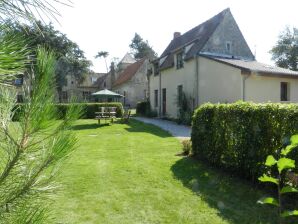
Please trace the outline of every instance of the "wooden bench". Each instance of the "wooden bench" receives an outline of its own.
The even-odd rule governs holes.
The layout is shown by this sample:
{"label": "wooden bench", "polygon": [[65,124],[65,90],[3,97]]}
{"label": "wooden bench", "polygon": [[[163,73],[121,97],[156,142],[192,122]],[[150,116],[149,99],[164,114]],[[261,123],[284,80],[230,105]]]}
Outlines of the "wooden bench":
{"label": "wooden bench", "polygon": [[94,119],[98,121],[98,123],[99,125],[101,120],[105,120],[105,124],[106,122],[106,120],[111,119],[111,123],[113,123],[116,118],[116,107],[100,107],[98,112],[95,112],[95,117]]}

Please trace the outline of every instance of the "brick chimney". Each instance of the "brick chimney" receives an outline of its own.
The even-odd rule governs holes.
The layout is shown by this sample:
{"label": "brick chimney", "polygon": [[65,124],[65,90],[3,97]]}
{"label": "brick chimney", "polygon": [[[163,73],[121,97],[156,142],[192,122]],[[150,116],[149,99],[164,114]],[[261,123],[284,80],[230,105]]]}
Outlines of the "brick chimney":
{"label": "brick chimney", "polygon": [[181,33],[179,32],[174,32],[173,39],[177,38],[177,37],[181,36]]}

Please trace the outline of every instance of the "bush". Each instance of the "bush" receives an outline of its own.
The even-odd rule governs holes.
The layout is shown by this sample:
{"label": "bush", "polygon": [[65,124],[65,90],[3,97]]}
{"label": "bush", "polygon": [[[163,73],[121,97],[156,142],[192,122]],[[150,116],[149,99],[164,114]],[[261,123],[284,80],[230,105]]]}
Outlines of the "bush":
{"label": "bush", "polygon": [[193,112],[190,105],[191,105],[192,98],[187,96],[185,92],[182,92],[180,96],[177,96],[177,105],[179,109],[178,114],[177,122],[178,124],[191,125],[191,123]]}
{"label": "bush", "polygon": [[[122,117],[124,112],[122,104],[117,102],[112,102],[110,103],[80,103],[79,106],[80,104],[83,108],[83,112],[84,111],[81,118],[84,119],[91,119],[95,117],[95,112],[98,111],[99,111],[99,107],[116,107],[116,117]],[[55,104],[55,105],[57,108],[57,114],[58,112],[57,118],[62,119],[64,118],[68,107],[71,106],[68,104]],[[16,108],[14,109],[15,113],[13,117],[13,121],[18,121],[19,119],[20,114],[22,110],[23,104],[18,104]]]}
{"label": "bush", "polygon": [[149,101],[141,101],[143,102],[138,102],[136,108],[136,113],[139,115],[149,117],[155,117],[157,116],[157,112],[155,110],[151,110],[151,106]]}
{"label": "bush", "polygon": [[142,115],[145,116],[148,112],[149,111],[151,110],[150,106],[150,102],[148,101],[141,101],[143,102],[138,102],[136,106],[136,112],[138,115]]}
{"label": "bush", "polygon": [[[192,135],[193,152],[195,156],[212,164],[220,168],[223,168],[233,173],[255,181],[265,170],[263,162],[269,154],[276,155],[278,151],[289,139],[291,135],[297,133],[298,127],[298,106],[293,104],[257,104],[241,102],[232,104],[206,104],[198,108],[193,116]],[[297,152],[293,157],[297,160],[298,157]]]}
{"label": "bush", "polygon": [[191,140],[187,140],[189,139],[185,140],[184,140],[181,142],[183,147],[182,149],[184,154],[186,155],[190,155],[192,152],[192,144]]}

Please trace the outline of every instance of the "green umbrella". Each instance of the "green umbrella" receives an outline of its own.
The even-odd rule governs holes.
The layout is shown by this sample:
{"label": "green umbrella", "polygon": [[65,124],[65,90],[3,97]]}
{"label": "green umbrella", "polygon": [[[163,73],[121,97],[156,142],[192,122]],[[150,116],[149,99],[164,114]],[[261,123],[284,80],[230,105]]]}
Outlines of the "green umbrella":
{"label": "green umbrella", "polygon": [[92,94],[91,95],[102,98],[107,98],[105,99],[112,98],[120,98],[124,97],[123,95],[113,92],[107,89],[103,89],[105,90],[101,90]]}

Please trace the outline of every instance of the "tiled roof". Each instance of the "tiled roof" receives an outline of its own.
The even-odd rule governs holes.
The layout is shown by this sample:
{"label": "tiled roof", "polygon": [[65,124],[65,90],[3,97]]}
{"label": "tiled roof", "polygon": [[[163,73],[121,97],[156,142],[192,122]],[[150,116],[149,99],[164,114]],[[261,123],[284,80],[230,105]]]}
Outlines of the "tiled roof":
{"label": "tiled roof", "polygon": [[254,60],[255,61],[248,61],[236,59],[222,58],[210,57],[206,57],[213,60],[227,64],[245,71],[248,71],[265,75],[273,75],[290,76],[294,76],[298,78],[298,71],[294,71],[287,69],[279,67],[269,65],[258,62]]}
{"label": "tiled roof", "polygon": [[137,72],[143,64],[146,59],[144,58],[130,65],[123,70],[120,74],[118,78],[113,85],[114,86],[116,86],[124,83],[130,80]]}
{"label": "tiled roof", "polygon": [[173,55],[175,51],[192,43],[194,43],[190,50],[189,50],[185,56],[185,60],[189,59],[199,52],[204,46],[224,17],[226,13],[230,12],[229,7],[215,16],[185,33],[182,35],[173,39],[165,50],[162,54],[160,58],[169,57],[160,65],[160,69],[163,69],[171,67],[174,65],[174,59]]}

